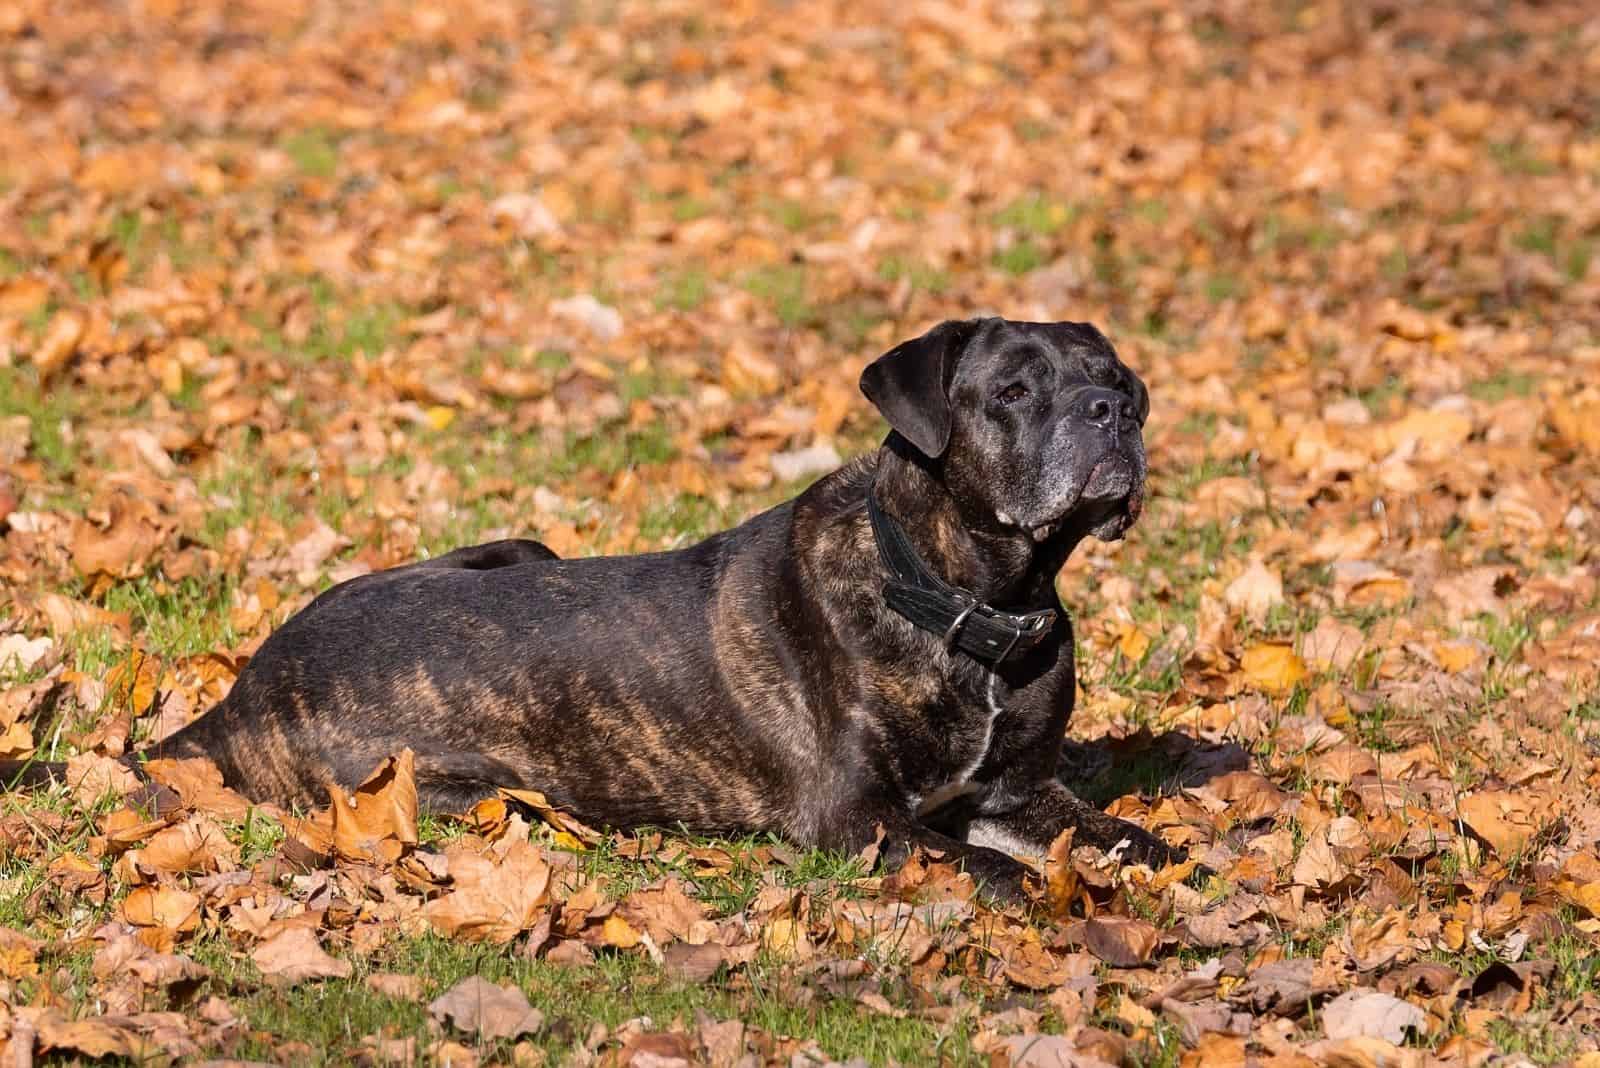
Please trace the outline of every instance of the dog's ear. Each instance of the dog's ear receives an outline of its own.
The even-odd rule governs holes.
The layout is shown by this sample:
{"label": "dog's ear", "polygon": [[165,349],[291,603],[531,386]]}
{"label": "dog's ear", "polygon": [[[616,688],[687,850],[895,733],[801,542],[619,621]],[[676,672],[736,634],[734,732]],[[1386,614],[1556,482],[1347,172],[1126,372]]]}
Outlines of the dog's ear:
{"label": "dog's ear", "polygon": [[859,388],[884,417],[890,426],[926,456],[937,459],[947,448],[952,429],[952,412],[947,392],[957,358],[978,326],[974,321],[945,321],[919,337],[901,343],[870,364],[861,374]]}

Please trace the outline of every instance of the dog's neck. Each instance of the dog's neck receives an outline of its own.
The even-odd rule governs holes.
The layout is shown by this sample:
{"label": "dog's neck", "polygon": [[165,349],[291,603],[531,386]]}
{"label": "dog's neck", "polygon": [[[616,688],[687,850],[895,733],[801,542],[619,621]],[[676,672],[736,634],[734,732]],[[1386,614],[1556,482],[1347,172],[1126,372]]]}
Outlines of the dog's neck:
{"label": "dog's neck", "polygon": [[944,484],[939,461],[928,459],[893,432],[879,451],[877,467],[869,486],[881,508],[901,524],[925,565],[944,581],[969,591],[980,601],[1005,610],[1032,610],[1057,607],[1054,580],[1066,558],[1086,532],[1065,529],[1040,546],[1024,530],[1001,524],[992,513],[982,514],[963,508]]}

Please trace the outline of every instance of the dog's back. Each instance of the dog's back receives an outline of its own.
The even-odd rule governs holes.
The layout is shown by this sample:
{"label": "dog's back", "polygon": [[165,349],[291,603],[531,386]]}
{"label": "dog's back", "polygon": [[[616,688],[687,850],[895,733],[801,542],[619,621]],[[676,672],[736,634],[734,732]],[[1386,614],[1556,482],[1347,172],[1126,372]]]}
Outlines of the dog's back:
{"label": "dog's back", "polygon": [[353,787],[390,753],[408,745],[415,753],[419,792],[426,807],[459,811],[500,785],[525,785],[599,824],[684,823],[709,830],[790,824],[779,800],[795,792],[772,788],[815,762],[814,712],[785,677],[783,639],[771,630],[783,614],[771,574],[739,574],[783,557],[796,502],[788,502],[692,547],[669,553],[562,560],[531,551],[526,562],[479,568],[445,565],[445,559],[361,577],[331,588],[265,641],[222,703],[159,746],[156,755],[211,757],[230,785],[253,798],[285,804],[321,804],[329,781]]}

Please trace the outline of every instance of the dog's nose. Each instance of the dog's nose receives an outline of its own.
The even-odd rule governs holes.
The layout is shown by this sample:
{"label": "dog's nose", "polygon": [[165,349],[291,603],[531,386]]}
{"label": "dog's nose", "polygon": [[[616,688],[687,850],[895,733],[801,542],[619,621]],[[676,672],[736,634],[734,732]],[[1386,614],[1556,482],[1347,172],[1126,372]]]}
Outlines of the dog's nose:
{"label": "dog's nose", "polygon": [[1091,387],[1085,389],[1075,405],[1078,416],[1089,425],[1104,429],[1110,429],[1120,423],[1132,423],[1137,421],[1137,410],[1132,399],[1120,392],[1102,387]]}

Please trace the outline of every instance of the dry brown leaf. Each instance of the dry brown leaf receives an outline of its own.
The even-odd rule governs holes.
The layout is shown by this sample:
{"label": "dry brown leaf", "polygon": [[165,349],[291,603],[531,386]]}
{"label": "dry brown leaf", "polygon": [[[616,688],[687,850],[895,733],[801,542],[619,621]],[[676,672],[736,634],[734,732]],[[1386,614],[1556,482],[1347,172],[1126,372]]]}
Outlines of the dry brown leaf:
{"label": "dry brown leaf", "polygon": [[173,932],[192,931],[198,927],[200,899],[197,895],[177,888],[144,886],[136,888],[124,898],[119,908],[119,914],[126,922],[137,927],[161,928]]}
{"label": "dry brown leaf", "polygon": [[152,780],[176,791],[186,807],[207,813],[220,819],[237,821],[246,818],[255,806],[246,798],[225,786],[221,772],[211,760],[203,758],[176,759],[158,758],[144,761],[143,770]]}
{"label": "dry brown leaf", "polygon": [[[531,809],[558,833],[557,843],[564,848],[577,849],[584,845],[592,845],[600,841],[603,836],[596,830],[587,826],[568,813],[563,812],[550,803],[542,793],[533,790],[502,788],[499,796],[514,800]],[[561,839],[559,834],[565,834],[569,838]]]}
{"label": "dry brown leaf", "polygon": [[138,789],[141,784],[136,774],[121,761],[91,753],[72,756],[66,763],[65,780],[80,805],[85,808],[91,808],[106,797],[121,797]]}
{"label": "dry brown leaf", "polygon": [[1365,647],[1366,637],[1359,628],[1324,615],[1312,630],[1301,637],[1301,655],[1305,664],[1315,669],[1342,671],[1348,670]]}
{"label": "dry brown leaf", "polygon": [[290,985],[311,980],[329,978],[348,979],[353,969],[349,961],[335,958],[324,951],[311,930],[300,925],[284,928],[255,948],[250,957],[265,978],[272,982]]}
{"label": "dry brown leaf", "polygon": [[94,975],[103,980],[130,977],[143,985],[164,987],[179,983],[192,983],[210,976],[211,970],[186,957],[155,951],[129,927],[117,924],[109,924],[95,932],[95,937],[104,943],[95,953],[92,969]]}
{"label": "dry brown leaf", "polygon": [[1261,560],[1255,558],[1244,571],[1224,589],[1224,601],[1232,611],[1259,623],[1264,620],[1271,608],[1284,602],[1284,592],[1282,579],[1277,573],[1267,568]]}
{"label": "dry brown leaf", "polygon": [[478,976],[469,976],[428,1005],[428,1011],[435,1020],[485,1040],[507,1039],[539,1032],[544,1026],[543,1013],[531,1006],[522,991],[514,986],[498,986]]}
{"label": "dry brown leaf", "polygon": [[1007,1036],[1001,1046],[1009,1068],[1114,1068],[1114,1063],[1102,1059],[1093,1052],[1080,1049],[1065,1037],[1059,1035],[1037,1034]]}
{"label": "dry brown leaf", "polygon": [[412,1001],[421,1001],[426,985],[422,977],[414,975],[380,972],[368,975],[365,980],[367,987],[384,996],[395,1000]]}
{"label": "dry brown leaf", "polygon": [[86,318],[77,312],[63,309],[52,316],[45,333],[31,353],[31,360],[38,370],[41,380],[46,380],[62,368],[75,353],[88,325]]}
{"label": "dry brown leaf", "polygon": [[788,917],[779,917],[770,921],[762,931],[762,946],[773,956],[781,960],[802,961],[809,959],[814,955],[815,949],[805,925],[801,922]]}
{"label": "dry brown leaf", "polygon": [[20,932],[7,927],[0,927],[0,976],[9,979],[29,978],[38,974],[37,955],[43,943]]}
{"label": "dry brown leaf", "polygon": [[706,917],[705,907],[686,894],[682,883],[676,879],[667,879],[659,886],[636,891],[628,896],[619,907],[620,914],[636,926],[648,932],[658,946],[663,946],[676,939],[690,939],[698,926]]}
{"label": "dry brown leaf", "polygon": [[1054,917],[1068,917],[1072,905],[1077,898],[1081,889],[1081,879],[1071,862],[1072,845],[1076,828],[1068,827],[1058,835],[1049,848],[1045,863],[1045,884],[1046,900]]}
{"label": "dry brown leaf", "polygon": [[240,850],[229,839],[224,829],[210,817],[202,814],[194,814],[179,824],[163,829],[150,837],[134,856],[140,866],[149,870],[171,874],[186,872],[200,873],[234,871],[239,865]]}
{"label": "dry brown leaf", "polygon": [[418,801],[414,776],[414,755],[408,747],[382,763],[353,793],[348,795],[336,786],[329,787],[332,818],[332,845],[341,857],[391,863],[418,843],[417,826]]}
{"label": "dry brown leaf", "polygon": [[533,927],[547,902],[551,871],[541,850],[526,842],[515,842],[499,861],[457,849],[449,853],[449,868],[453,890],[426,905],[424,911],[429,922],[443,934],[471,941],[507,942]]}
{"label": "dry brown leaf", "polygon": [[1503,791],[1479,791],[1460,799],[1460,816],[1473,833],[1490,845],[1501,858],[1509,859],[1518,855],[1532,838],[1550,818],[1539,815],[1537,799],[1522,793]]}
{"label": "dry brown leaf", "polygon": [[1428,1017],[1422,1009],[1406,1001],[1374,991],[1351,990],[1334,999],[1322,1008],[1321,1017],[1324,1031],[1331,1039],[1378,1038],[1397,1045],[1405,1042],[1409,1032],[1422,1030]]}
{"label": "dry brown leaf", "polygon": [[109,523],[102,527],[87,521],[78,524],[72,543],[72,560],[79,573],[89,577],[104,575],[118,579],[132,578],[143,574],[165,537],[165,532],[157,520],[155,507],[148,502],[136,500],[125,494],[117,493],[109,501]]}
{"label": "dry brown leaf", "polygon": [[1349,866],[1337,856],[1330,842],[1327,829],[1323,828],[1307,837],[1294,866],[1292,877],[1295,884],[1324,890],[1340,883],[1351,874]]}
{"label": "dry brown leaf", "polygon": [[1153,924],[1136,918],[1114,916],[1092,917],[1084,923],[1084,946],[1098,958],[1115,967],[1135,967],[1150,961],[1160,941],[1160,934]]}

